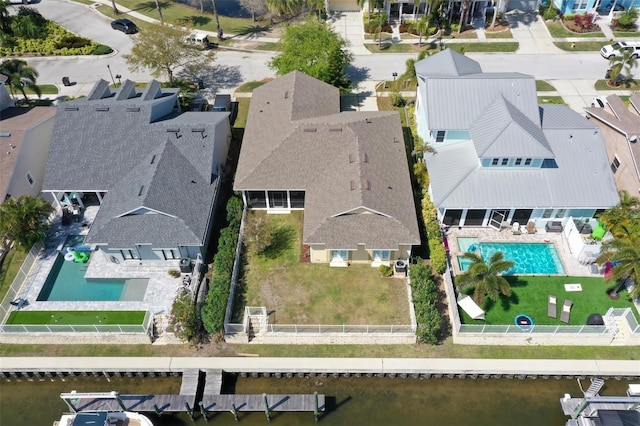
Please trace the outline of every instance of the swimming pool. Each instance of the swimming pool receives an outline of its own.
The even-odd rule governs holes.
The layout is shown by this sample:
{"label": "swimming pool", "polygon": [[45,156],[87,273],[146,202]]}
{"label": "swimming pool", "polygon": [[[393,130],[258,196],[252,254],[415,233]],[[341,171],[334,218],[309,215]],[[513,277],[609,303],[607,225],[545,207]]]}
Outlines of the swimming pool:
{"label": "swimming pool", "polygon": [[[515,264],[513,269],[505,272],[507,274],[549,274],[560,275],[565,273],[561,260],[553,244],[543,243],[480,243],[477,238],[458,238],[458,244],[461,252],[474,251],[480,253],[483,259],[488,261],[493,254],[498,251],[503,252],[504,258],[511,261]],[[458,262],[461,270],[466,271],[471,263],[470,261],[459,257]]]}
{"label": "swimming pool", "polygon": [[[59,253],[53,265],[37,298],[38,301],[143,301],[149,279],[86,279],[85,274],[89,263],[77,263],[73,261],[65,261],[63,253]],[[82,242],[75,236],[70,236],[65,243],[63,247],[75,246]]]}

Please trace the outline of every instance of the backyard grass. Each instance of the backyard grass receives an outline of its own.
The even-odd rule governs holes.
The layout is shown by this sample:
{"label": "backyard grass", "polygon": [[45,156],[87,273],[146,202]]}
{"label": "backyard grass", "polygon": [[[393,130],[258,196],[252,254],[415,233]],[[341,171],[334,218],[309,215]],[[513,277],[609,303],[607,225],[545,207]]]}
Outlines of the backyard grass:
{"label": "backyard grass", "polygon": [[607,41],[585,41],[583,42],[574,42],[576,43],[568,42],[554,42],[554,45],[560,49],[566,51],[578,51],[582,52],[587,51],[598,51],[604,46],[611,43]]}
{"label": "backyard grass", "polygon": [[538,96],[538,103],[541,104],[557,104],[566,105],[566,104],[561,96]]}
{"label": "backyard grass", "polygon": [[487,39],[509,39],[513,38],[513,36],[510,30],[506,30],[506,31],[493,32],[485,31],[485,35]]}
{"label": "backyard grass", "polygon": [[[486,321],[473,320],[460,309],[462,322],[466,324],[496,324],[505,325],[514,324],[515,315],[525,314],[532,318],[536,325],[566,325],[559,320],[561,307],[566,298],[573,302],[569,325],[584,325],[589,315],[593,313],[605,314],[610,307],[619,308],[633,308],[634,313],[638,318],[638,312],[627,298],[627,292],[621,290],[619,300],[612,300],[605,294],[605,290],[609,287],[601,277],[577,277],[555,276],[542,277],[522,276],[508,276],[513,293],[511,297],[507,298],[503,297],[496,303],[487,300],[483,308],[486,312]],[[547,317],[548,295],[557,295],[557,319]],[[569,283],[580,283],[583,291],[571,292],[566,292],[563,285]]]}
{"label": "backyard grass", "polygon": [[[252,224],[261,221],[270,223],[275,230],[272,242],[260,256],[252,248],[245,251],[246,262],[243,269],[242,286],[245,306],[265,306],[270,315],[270,323],[286,324],[365,325],[410,324],[407,292],[404,280],[381,277],[378,268],[355,264],[345,268],[332,268],[325,264],[304,263],[300,261],[301,254],[302,212],[296,211],[286,215],[268,215],[263,211],[251,211],[244,230],[255,228]],[[244,309],[241,305],[234,308],[237,321]]]}
{"label": "backyard grass", "polygon": [[556,91],[555,87],[546,81],[544,80],[536,80],[535,82],[536,86],[536,90],[540,92],[541,91]]}
{"label": "backyard grass", "polygon": [[27,253],[15,247],[6,253],[4,260],[0,264],[0,301],[3,300],[22,265],[27,255]]}
{"label": "backyard grass", "polygon": [[550,23],[546,23],[547,28],[552,38],[561,38],[578,37],[582,38],[599,37],[604,37],[604,33],[600,31],[596,32],[584,33],[577,33],[569,31],[564,27],[560,21],[556,20]]}
{"label": "backyard grass", "polygon": [[239,87],[236,90],[236,92],[241,92],[248,93],[253,92],[256,88],[261,86],[265,84],[270,81],[272,80],[270,79],[264,79],[266,80],[256,81],[252,81],[244,83]]}
{"label": "backyard grass", "polygon": [[120,324],[137,325],[143,322],[146,312],[144,311],[13,311],[6,322],[7,325],[15,325],[19,324],[30,325],[94,325],[98,324],[109,325]]}
{"label": "backyard grass", "polygon": [[635,91],[640,90],[640,80],[626,80],[622,82],[619,86],[610,86],[607,84],[607,80],[597,80],[594,86],[596,90],[623,90],[627,91],[628,90]]}

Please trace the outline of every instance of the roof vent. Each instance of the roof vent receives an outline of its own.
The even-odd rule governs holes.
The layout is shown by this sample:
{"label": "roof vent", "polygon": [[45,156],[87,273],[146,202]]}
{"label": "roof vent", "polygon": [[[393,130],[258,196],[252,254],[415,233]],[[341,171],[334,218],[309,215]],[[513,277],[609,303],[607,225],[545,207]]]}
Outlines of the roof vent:
{"label": "roof vent", "polygon": [[354,162],[354,158],[353,154],[349,154],[349,163],[353,163]]}
{"label": "roof vent", "polygon": [[368,156],[366,152],[364,154],[364,163],[368,163]]}
{"label": "roof vent", "polygon": [[285,91],[284,98],[287,99],[289,98],[289,92],[287,91]]}
{"label": "roof vent", "polygon": [[144,191],[145,186],[143,184],[140,188],[138,195],[138,196],[142,196],[142,195]]}
{"label": "roof vent", "polygon": [[9,132],[0,132],[0,137],[11,137],[11,133]]}
{"label": "roof vent", "polygon": [[354,180],[351,180],[350,183],[350,187],[351,191],[354,191],[356,188],[356,184]]}
{"label": "roof vent", "polygon": [[365,118],[365,122],[370,124],[371,123],[373,122],[368,118]]}
{"label": "roof vent", "polygon": [[152,157],[150,164],[154,164],[156,159],[156,155],[154,154]]}
{"label": "roof vent", "polygon": [[305,127],[304,132],[316,132],[317,130],[317,128],[306,128]]}
{"label": "roof vent", "polygon": [[96,106],[95,111],[100,111],[102,112],[109,111],[109,107],[97,107]]}
{"label": "roof vent", "polygon": [[332,132],[342,132],[342,128],[330,128],[329,131]]}
{"label": "roof vent", "polygon": [[393,142],[395,143],[399,143],[399,140],[395,137],[394,136]]}
{"label": "roof vent", "polygon": [[203,128],[194,128],[193,127],[192,132],[197,132],[202,133],[206,130]]}
{"label": "roof vent", "polygon": [[65,106],[65,111],[78,111],[79,109],[79,107],[75,106],[76,107],[70,106],[66,107]]}
{"label": "roof vent", "polygon": [[139,112],[140,110],[140,108],[138,107],[130,107],[126,108],[126,111],[129,112]]}

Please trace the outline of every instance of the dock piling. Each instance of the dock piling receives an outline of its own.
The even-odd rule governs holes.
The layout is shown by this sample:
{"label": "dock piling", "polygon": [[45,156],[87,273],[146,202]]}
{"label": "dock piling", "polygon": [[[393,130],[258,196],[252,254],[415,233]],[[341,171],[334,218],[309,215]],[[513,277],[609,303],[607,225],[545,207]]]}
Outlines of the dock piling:
{"label": "dock piling", "polygon": [[317,423],[319,419],[319,409],[318,396],[318,392],[316,391],[314,391],[314,418]]}
{"label": "dock piling", "polygon": [[234,416],[235,421],[237,422],[239,421],[238,414],[238,410],[234,402],[231,404],[232,408],[232,413]]}
{"label": "dock piling", "polygon": [[187,401],[184,402],[186,410],[191,419],[193,420],[193,409],[192,409]]}
{"label": "dock piling", "polygon": [[162,414],[162,410],[158,407],[158,405],[154,403],[153,406],[154,410],[157,415],[161,415]]}
{"label": "dock piling", "polygon": [[208,413],[202,401],[199,401],[199,406],[201,414],[208,423],[208,416],[207,418]]}
{"label": "dock piling", "polygon": [[267,419],[270,423],[270,411],[268,402],[267,395],[266,393],[263,393],[263,400],[265,408],[265,414],[267,418]]}

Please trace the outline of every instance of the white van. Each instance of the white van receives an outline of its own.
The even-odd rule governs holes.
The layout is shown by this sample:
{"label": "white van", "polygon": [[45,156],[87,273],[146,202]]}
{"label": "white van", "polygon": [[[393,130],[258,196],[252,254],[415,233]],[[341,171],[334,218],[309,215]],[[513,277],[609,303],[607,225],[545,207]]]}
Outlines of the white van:
{"label": "white van", "polygon": [[185,40],[186,43],[196,45],[202,47],[208,47],[210,44],[210,42],[207,35],[203,33],[201,33],[195,32],[186,37]]}
{"label": "white van", "polygon": [[632,56],[636,58],[640,57],[640,41],[621,41],[602,47],[600,52],[603,57],[610,60],[614,56],[621,56],[625,50],[629,50],[632,52]]}

